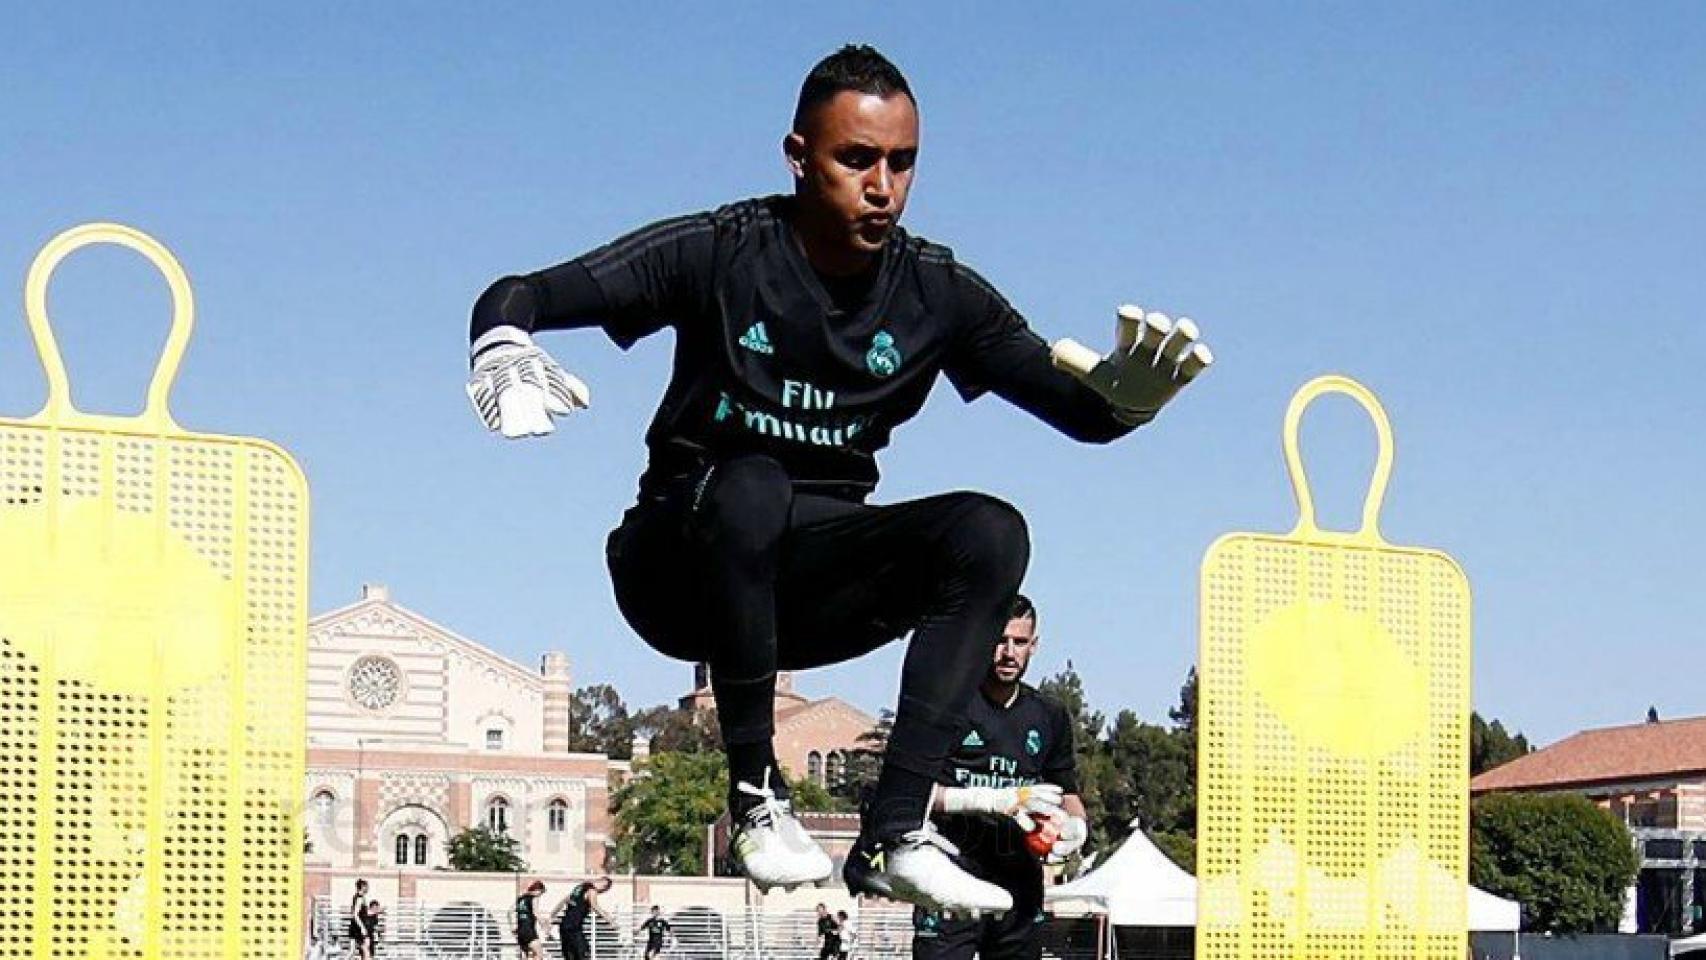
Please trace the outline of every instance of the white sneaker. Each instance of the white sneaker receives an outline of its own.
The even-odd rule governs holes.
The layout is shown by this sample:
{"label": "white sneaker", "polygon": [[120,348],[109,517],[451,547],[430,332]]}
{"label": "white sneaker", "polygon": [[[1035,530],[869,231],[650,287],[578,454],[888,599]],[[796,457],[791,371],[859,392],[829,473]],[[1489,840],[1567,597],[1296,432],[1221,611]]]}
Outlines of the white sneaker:
{"label": "white sneaker", "polygon": [[959,850],[930,824],[926,823],[922,828],[905,834],[899,841],[867,848],[863,840],[849,857],[843,875],[852,891],[908,902],[948,917],[978,917],[986,913],[1001,915],[1012,909],[1012,896],[1004,889],[979,879],[958,866],[953,859]]}
{"label": "white sneaker", "polygon": [[778,885],[790,891],[803,884],[821,884],[828,881],[833,871],[831,860],[795,817],[789,801],[778,799],[769,785],[771,770],[766,768],[762,786],[756,787],[744,782],[737,783],[737,789],[742,793],[760,798],[760,802],[745,814],[735,819],[730,851],[737,866],[763,893]]}

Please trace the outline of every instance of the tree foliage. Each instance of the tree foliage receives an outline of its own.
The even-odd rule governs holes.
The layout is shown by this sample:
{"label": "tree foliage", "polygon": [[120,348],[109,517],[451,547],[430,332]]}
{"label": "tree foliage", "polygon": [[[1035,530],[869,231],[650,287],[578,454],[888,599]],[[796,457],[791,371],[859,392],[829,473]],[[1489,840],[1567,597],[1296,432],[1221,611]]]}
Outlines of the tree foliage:
{"label": "tree foliage", "polygon": [[1497,718],[1487,723],[1477,712],[1472,712],[1470,719],[1470,758],[1471,776],[1477,775],[1531,752],[1531,747],[1525,736],[1519,732],[1512,736]]}
{"label": "tree foliage", "polygon": [[519,842],[516,838],[483,825],[463,830],[450,840],[447,846],[449,864],[452,869],[459,871],[516,873],[525,871],[528,867],[519,852]]}
{"label": "tree foliage", "polygon": [[635,732],[635,721],[618,691],[609,684],[596,684],[577,689],[571,696],[569,720],[569,750],[580,752],[602,752],[616,759],[630,759],[632,742]]}
{"label": "tree foliage", "polygon": [[667,752],[688,753],[721,752],[720,728],[714,712],[666,706],[657,706],[640,712],[634,719],[635,734],[648,738],[650,749],[654,754]]}
{"label": "tree foliage", "polygon": [[1123,836],[1134,818],[1148,831],[1195,835],[1195,800],[1194,739],[1177,729],[1143,722],[1131,710],[1122,710],[1117,716],[1104,745],[1110,756],[1112,769],[1102,792],[1105,804],[1103,826],[1110,836]]}
{"label": "tree foliage", "polygon": [[1621,917],[1625,892],[1639,869],[1639,860],[1626,827],[1613,815],[1579,795],[1491,794],[1476,799],[1471,806],[1470,882],[1497,895],[1518,900],[1522,906],[1522,926],[1525,931],[1568,934],[1614,931]]}
{"label": "tree foliage", "polygon": [[856,804],[833,793],[827,786],[807,777],[796,779],[790,778],[790,787],[792,806],[797,811],[844,812],[856,809]]}
{"label": "tree foliage", "polygon": [[1188,673],[1180,691],[1179,702],[1168,711],[1168,725],[1146,723],[1132,710],[1121,710],[1109,725],[1103,713],[1090,708],[1081,679],[1070,660],[1062,671],[1040,682],[1039,691],[1064,706],[1073,719],[1081,791],[1091,828],[1090,849],[1109,850],[1128,835],[1135,818],[1163,850],[1188,870],[1194,869],[1197,678],[1194,669]]}
{"label": "tree foliage", "polygon": [[1183,832],[1149,832],[1148,836],[1160,851],[1179,867],[1189,873],[1195,874],[1196,869],[1195,858],[1197,841],[1193,835]]}
{"label": "tree foliage", "polygon": [[721,751],[689,752],[662,751],[635,763],[634,775],[616,791],[611,801],[615,814],[615,868],[643,873],[688,876],[703,875],[706,827],[724,812],[726,805],[727,767]]}
{"label": "tree foliage", "polygon": [[840,777],[828,784],[829,791],[842,809],[856,809],[866,792],[874,788],[880,773],[883,755],[886,751],[895,716],[894,711],[883,708],[875,725],[857,738],[858,746],[847,753]]}

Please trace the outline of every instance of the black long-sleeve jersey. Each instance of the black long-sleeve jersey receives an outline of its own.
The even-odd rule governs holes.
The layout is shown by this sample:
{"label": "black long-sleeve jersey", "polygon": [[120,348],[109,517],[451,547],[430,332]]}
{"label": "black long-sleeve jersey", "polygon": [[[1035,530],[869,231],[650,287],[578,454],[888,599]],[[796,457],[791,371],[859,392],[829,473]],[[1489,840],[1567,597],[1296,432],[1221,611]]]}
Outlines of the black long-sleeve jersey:
{"label": "black long-sleeve jersey", "polygon": [[870,277],[850,282],[823,278],[810,266],[790,224],[793,199],[769,196],[652,224],[576,259],[536,273],[500,279],[481,296],[474,309],[471,338],[503,324],[536,331],[599,325],[622,348],[667,326],[676,331],[672,377],[646,436],[651,461],[640,483],[643,494],[692,474],[701,463],[727,454],[761,452],[777,458],[798,485],[864,497],[880,478],[875,455],[922,406],[940,372],[945,374],[967,402],[991,390],[1078,440],[1104,443],[1130,432],[1099,395],[1052,367],[1047,346],[996,290],[943,247],[894,228]]}
{"label": "black long-sleeve jersey", "polygon": [[[1007,788],[1045,782],[1055,784],[1069,794],[1079,792],[1072,719],[1065,708],[1043,697],[1029,686],[1020,683],[1011,704],[995,704],[981,691],[973,697],[967,711],[967,732],[947,760],[941,781],[949,786]],[[1026,851],[1023,832],[1012,818],[975,815],[938,815],[941,831],[967,854],[979,860],[1013,858],[1035,864],[1035,857]]]}

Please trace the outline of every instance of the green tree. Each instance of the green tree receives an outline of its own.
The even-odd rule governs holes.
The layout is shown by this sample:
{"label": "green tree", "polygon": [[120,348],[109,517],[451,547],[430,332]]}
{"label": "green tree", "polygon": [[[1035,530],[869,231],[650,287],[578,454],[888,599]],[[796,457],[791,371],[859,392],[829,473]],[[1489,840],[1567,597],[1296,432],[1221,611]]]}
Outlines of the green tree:
{"label": "green tree", "polygon": [[519,853],[519,841],[515,838],[482,825],[463,830],[450,840],[447,846],[449,864],[453,870],[461,871],[518,873],[526,870],[527,866]]}
{"label": "green tree", "polygon": [[845,809],[856,809],[865,791],[876,784],[895,717],[894,711],[884,708],[875,725],[857,738],[858,746],[847,753],[842,775],[834,782],[828,785],[830,792]]}
{"label": "green tree", "polygon": [[1191,737],[1193,742],[1197,731],[1197,718],[1199,681],[1196,667],[1192,666],[1188,671],[1187,676],[1180,689],[1180,699],[1177,705],[1169,709],[1169,717],[1176,730]]}
{"label": "green tree", "polygon": [[720,751],[692,752],[658,752],[636,763],[634,775],[616,791],[610,804],[615,811],[615,867],[645,873],[685,876],[703,875],[706,827],[722,814],[726,806],[727,768]]}
{"label": "green tree", "polygon": [[657,706],[640,712],[634,718],[631,736],[637,734],[647,738],[652,753],[686,753],[721,752],[720,730],[714,712],[663,706]]}
{"label": "green tree", "polygon": [[796,811],[845,812],[855,809],[855,804],[835,794],[824,785],[805,776],[798,779],[790,778],[790,788],[792,805]]}
{"label": "green tree", "polygon": [[1039,694],[1063,707],[1073,721],[1074,750],[1079,782],[1079,795],[1084,803],[1091,835],[1086,847],[1091,850],[1104,849],[1111,841],[1116,842],[1126,834],[1124,821],[1109,831],[1106,796],[1117,776],[1103,740],[1106,721],[1105,715],[1090,708],[1081,677],[1069,659],[1061,671],[1043,679],[1038,685]]}
{"label": "green tree", "polygon": [[583,752],[603,752],[616,759],[631,758],[631,747],[636,725],[618,691],[609,684],[595,684],[577,689],[571,696],[569,723],[569,750]]}
{"label": "green tree", "polygon": [[1500,721],[1495,719],[1489,724],[1476,712],[1472,712],[1470,719],[1470,764],[1472,777],[1531,752],[1531,747],[1525,736],[1519,732],[1514,735],[1509,734]]}
{"label": "green tree", "polygon": [[1567,934],[1614,931],[1622,915],[1624,893],[1639,869],[1639,860],[1626,827],[1614,816],[1580,795],[1496,793],[1477,798],[1471,806],[1470,882],[1494,894],[1518,900],[1522,906],[1522,926],[1525,931]]}
{"label": "green tree", "polygon": [[1181,832],[1149,832],[1148,836],[1155,844],[1157,848],[1175,864],[1187,872],[1195,874],[1195,862],[1196,840],[1192,835]]}
{"label": "green tree", "polygon": [[1132,818],[1138,819],[1145,830],[1195,836],[1195,784],[1193,739],[1177,730],[1141,721],[1133,711],[1123,709],[1116,717],[1105,746],[1114,771],[1106,787],[1103,826],[1110,837],[1123,836]]}

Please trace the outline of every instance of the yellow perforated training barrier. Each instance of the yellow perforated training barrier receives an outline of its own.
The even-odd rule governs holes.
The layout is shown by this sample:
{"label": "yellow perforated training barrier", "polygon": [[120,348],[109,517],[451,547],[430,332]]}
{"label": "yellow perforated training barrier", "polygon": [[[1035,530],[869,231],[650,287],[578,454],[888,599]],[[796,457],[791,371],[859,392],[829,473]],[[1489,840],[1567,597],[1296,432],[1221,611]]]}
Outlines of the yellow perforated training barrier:
{"label": "yellow perforated training barrier", "polygon": [[[1466,578],[1451,558],[1437,551],[1392,545],[1382,538],[1377,522],[1394,455],[1391,426],[1375,395],[1351,379],[1329,375],[1306,384],[1293,399],[1284,419],[1284,450],[1301,517],[1288,535],[1237,533],[1222,537],[1208,550],[1201,573],[1197,956],[1203,960],[1331,960],[1370,958],[1461,960],[1465,951],[1467,870],[1470,595]],[[1330,392],[1349,395],[1373,418],[1380,447],[1359,531],[1342,533],[1319,529],[1298,446],[1298,425],[1309,403]]]}
{"label": "yellow perforated training barrier", "polygon": [[[27,420],[0,419],[0,779],[0,958],[299,958],[301,830],[296,806],[304,775],[307,487],[290,456],[262,440],[187,433],[169,415],[168,396],[193,327],[193,299],[185,271],[165,248],[142,232],[112,224],[90,224],[57,236],[38,254],[26,278],[26,315],[47,379],[44,410]],[[90,244],[118,244],[142,254],[163,273],[172,293],[172,326],[142,413],[132,418],[77,411],[45,307],[50,276],[67,255]]]}

